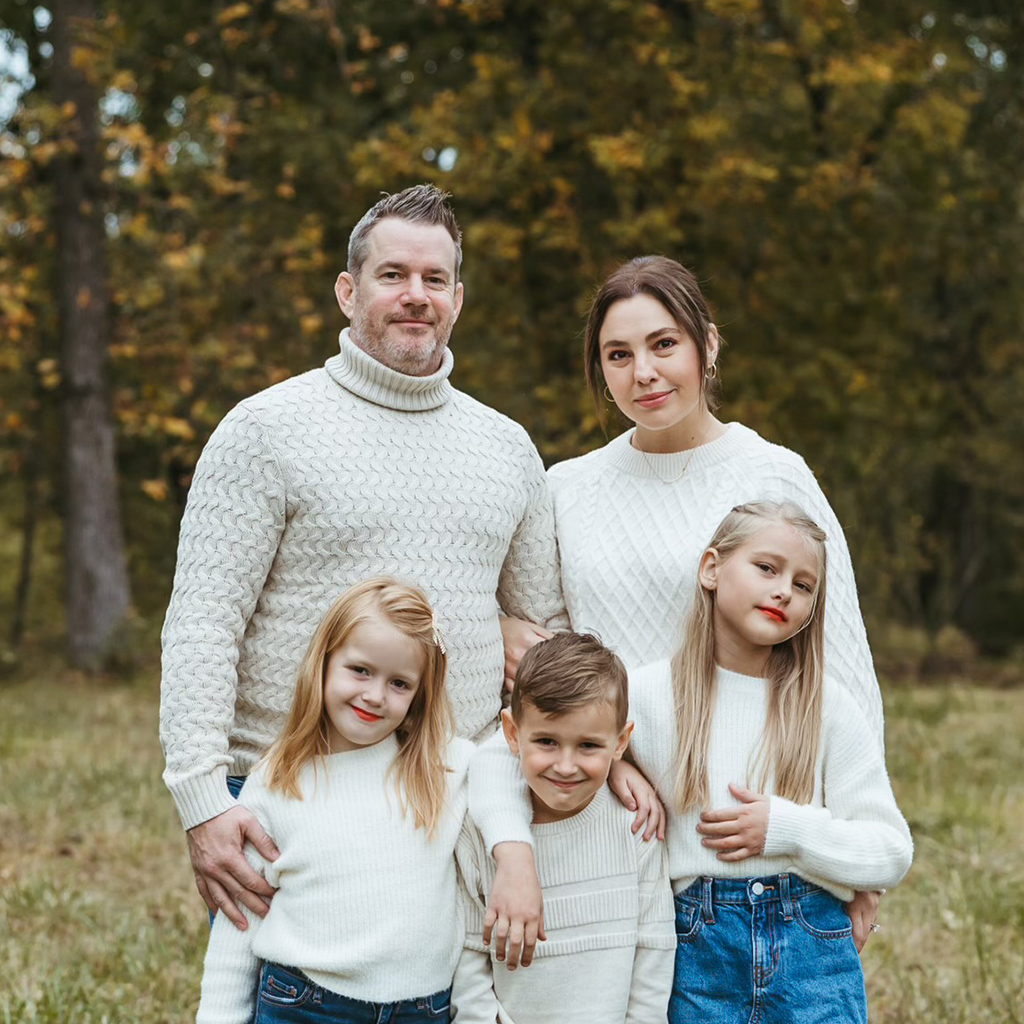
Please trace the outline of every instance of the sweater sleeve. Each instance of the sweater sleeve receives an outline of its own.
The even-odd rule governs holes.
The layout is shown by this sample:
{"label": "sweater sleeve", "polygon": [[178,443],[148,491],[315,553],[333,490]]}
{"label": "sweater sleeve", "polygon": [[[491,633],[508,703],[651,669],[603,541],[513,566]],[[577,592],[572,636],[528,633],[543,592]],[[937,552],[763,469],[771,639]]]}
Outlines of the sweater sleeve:
{"label": "sweater sleeve", "polygon": [[[262,920],[244,906],[240,907],[248,923],[246,931],[239,930],[222,912],[215,917],[204,963],[200,1002],[195,1024],[249,1024],[255,1010],[260,967],[260,962],[253,952],[253,945]],[[261,875],[265,873],[265,864],[256,850],[247,844],[245,851],[246,858]]]}
{"label": "sweater sleeve", "polygon": [[498,1017],[498,1003],[493,987],[492,967],[489,954],[482,944],[482,928],[486,905],[479,869],[479,857],[484,856],[476,830],[468,821],[464,826],[456,847],[456,857],[459,875],[459,897],[465,912],[465,941],[454,975],[451,1000],[453,1024],[494,1024]]}
{"label": "sweater sleeve", "polygon": [[913,847],[909,828],[897,806],[883,758],[864,715],[849,694],[836,687],[827,700],[822,732],[824,808],[813,807],[772,796],[764,854],[789,856],[810,875],[859,890],[879,889],[896,885],[910,868]]}
{"label": "sweater sleeve", "polygon": [[674,925],[674,902],[668,873],[667,856],[664,842],[654,840],[645,843],[641,839],[638,843],[638,875],[639,905],[637,946],[635,952],[626,1024],[644,1024],[665,1019],[673,981],[676,940]]}
{"label": "sweater sleeve", "polygon": [[825,617],[825,665],[827,673],[845,687],[861,707],[879,746],[884,748],[884,720],[881,696],[861,611],[851,558],[842,527],[812,472],[803,459],[794,453],[787,452],[793,462],[777,468],[780,475],[779,496],[797,502],[827,534],[827,591]]}
{"label": "sweater sleeve", "polygon": [[568,619],[562,596],[553,509],[543,466],[539,454],[525,436],[521,456],[526,497],[525,510],[513,537],[499,577],[498,600],[503,613],[546,625],[554,630],[568,628]]}
{"label": "sweater sleeve", "polygon": [[197,464],[180,530],[176,575],[162,635],[160,737],[166,760],[164,779],[174,799],[184,828],[188,829],[233,807],[225,782],[229,760],[228,736],[234,717],[239,646],[271,568],[285,523],[285,489],[280,466],[257,419],[241,405],[228,414],[211,436]]}
{"label": "sweater sleeve", "polygon": [[531,831],[532,811],[528,788],[523,777],[519,760],[508,747],[503,732],[499,730],[477,748],[470,763],[469,774],[469,810],[470,816],[482,834],[487,852],[491,853],[498,843],[510,841],[534,844]]}

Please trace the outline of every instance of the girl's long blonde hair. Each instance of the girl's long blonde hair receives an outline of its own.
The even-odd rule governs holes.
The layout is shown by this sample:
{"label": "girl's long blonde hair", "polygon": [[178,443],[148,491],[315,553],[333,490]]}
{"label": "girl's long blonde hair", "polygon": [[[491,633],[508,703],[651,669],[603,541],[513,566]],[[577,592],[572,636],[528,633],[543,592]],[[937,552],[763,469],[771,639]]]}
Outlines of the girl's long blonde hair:
{"label": "girl's long blonde hair", "polygon": [[[766,675],[769,687],[767,717],[759,748],[751,763],[751,773],[760,769],[755,788],[764,791],[774,770],[774,794],[804,804],[813,798],[815,769],[821,732],[826,581],[826,534],[795,503],[759,501],[736,506],[722,521],[709,544],[723,560],[767,526],[777,522],[791,526],[808,539],[818,556],[818,582],[808,620],[794,636],[774,646],[767,662]],[[716,697],[715,632],[715,591],[705,589],[698,578],[693,605],[686,621],[681,645],[671,662],[678,742],[674,802],[679,813],[695,808],[707,808],[709,801],[707,774],[708,749]]]}
{"label": "girl's long blonde hair", "polygon": [[400,749],[391,770],[402,811],[412,811],[416,827],[422,827],[432,834],[440,816],[445,796],[445,749],[452,735],[452,714],[445,684],[447,656],[437,633],[433,610],[421,590],[389,577],[375,577],[356,584],[335,600],[319,625],[299,667],[293,701],[284,728],[266,755],[268,787],[300,800],[299,773],[308,761],[320,762],[329,752],[327,715],[324,702],[326,667],[332,653],[346,642],[353,629],[360,623],[380,616],[423,647],[426,664],[405,719],[395,732]]}

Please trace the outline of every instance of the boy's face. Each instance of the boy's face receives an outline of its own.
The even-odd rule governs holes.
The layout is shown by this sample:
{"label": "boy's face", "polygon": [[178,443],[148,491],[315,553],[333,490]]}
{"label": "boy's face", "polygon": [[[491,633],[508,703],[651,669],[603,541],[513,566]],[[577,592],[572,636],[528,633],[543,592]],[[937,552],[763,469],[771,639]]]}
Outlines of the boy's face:
{"label": "boy's face", "polygon": [[612,762],[620,758],[628,744],[632,722],[619,731],[613,704],[600,702],[556,716],[547,716],[532,705],[524,704],[517,724],[508,708],[502,712],[502,724],[510,749],[519,756],[524,777],[531,791],[535,823],[540,824],[563,820],[583,810],[606,782]]}

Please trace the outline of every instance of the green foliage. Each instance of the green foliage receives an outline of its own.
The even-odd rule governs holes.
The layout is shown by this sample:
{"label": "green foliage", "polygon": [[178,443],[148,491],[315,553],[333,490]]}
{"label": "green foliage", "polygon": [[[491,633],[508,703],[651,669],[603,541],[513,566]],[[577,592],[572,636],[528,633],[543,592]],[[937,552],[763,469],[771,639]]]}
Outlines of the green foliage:
{"label": "green foliage", "polygon": [[[176,526],[195,459],[214,424],[240,397],[324,360],[341,325],[331,292],[351,225],[378,194],[429,178],[452,190],[465,234],[467,302],[454,338],[458,384],[525,424],[550,462],[603,443],[601,422],[583,389],[579,352],[583,312],[594,285],[617,261],[644,252],[665,252],[696,269],[729,345],[722,362],[726,419],[738,419],[808,458],[847,528],[869,619],[877,625],[895,620],[935,638],[954,625],[986,652],[1007,653],[1016,642],[1016,608],[1024,597],[1023,494],[1024,295],[1020,174],[1024,161],[1024,14],[1013,5],[859,4],[854,0],[602,0],[349,3],[342,8],[309,0],[158,5],[107,0],[104,19],[84,37],[81,58],[115,101],[105,103],[110,285],[117,318],[110,347],[132,569],[143,614],[156,615],[167,595]],[[47,68],[23,5],[8,26],[30,41],[38,83],[3,133],[2,185],[11,198],[0,219],[0,462],[5,473],[24,483],[29,450],[37,452],[42,514],[52,514],[59,496],[53,396],[61,374],[53,354],[53,247],[48,163],[62,142],[62,113],[47,105]]]}

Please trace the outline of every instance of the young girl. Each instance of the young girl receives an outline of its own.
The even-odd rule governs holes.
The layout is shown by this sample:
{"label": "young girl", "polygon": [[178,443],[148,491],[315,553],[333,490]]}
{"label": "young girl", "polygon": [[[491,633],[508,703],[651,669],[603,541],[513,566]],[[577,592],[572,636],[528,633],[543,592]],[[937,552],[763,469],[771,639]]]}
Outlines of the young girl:
{"label": "young girl", "polygon": [[350,1024],[449,1020],[450,985],[461,944],[454,853],[465,810],[465,776],[473,744],[451,738],[451,716],[445,688],[446,654],[428,602],[420,590],[383,577],[356,584],[333,603],[313,637],[299,671],[293,702],[284,730],[246,782],[239,798],[258,818],[281,852],[271,864],[247,846],[246,855],[277,890],[264,920],[245,911],[250,927],[240,932],[220,913],[214,923],[205,964],[198,1024],[324,1022]]}
{"label": "young girl", "polygon": [[[910,832],[894,801],[877,736],[849,692],[822,675],[826,561],[824,532],[791,503],[753,502],[730,511],[700,558],[696,595],[677,654],[630,675],[630,717],[635,720],[632,755],[667,803],[669,868],[676,897],[678,943],[669,1022],[867,1022],[862,972],[843,905],[857,889],[880,889],[896,884],[909,868],[912,851]],[[488,844],[526,836],[507,828],[506,786],[479,786],[477,776],[497,769],[513,777],[510,761],[489,743],[474,764],[474,814]]]}

